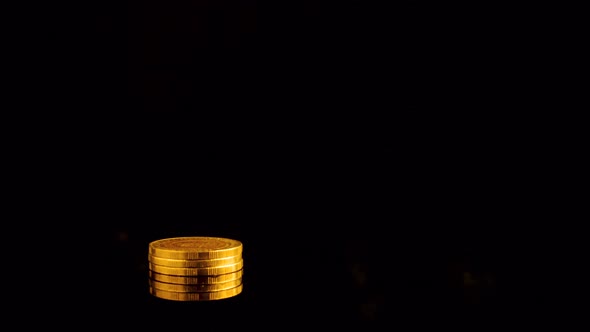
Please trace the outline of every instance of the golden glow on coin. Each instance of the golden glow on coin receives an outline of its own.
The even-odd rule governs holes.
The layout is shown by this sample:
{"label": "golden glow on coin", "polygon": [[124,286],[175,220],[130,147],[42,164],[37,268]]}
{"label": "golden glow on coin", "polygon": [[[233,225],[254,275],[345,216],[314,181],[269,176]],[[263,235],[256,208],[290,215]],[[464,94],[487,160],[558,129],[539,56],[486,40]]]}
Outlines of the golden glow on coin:
{"label": "golden glow on coin", "polygon": [[188,267],[184,268],[176,267],[169,267],[165,266],[157,265],[149,261],[149,269],[154,272],[167,275],[186,276],[216,275],[235,272],[243,268],[243,259],[237,263],[234,264],[216,267],[210,267],[194,268]]}
{"label": "golden glow on coin", "polygon": [[151,287],[160,290],[175,292],[207,292],[224,290],[236,287],[242,284],[242,278],[233,280],[222,283],[212,284],[203,284],[187,285],[167,283],[162,282],[151,279],[149,279],[149,283]]}
{"label": "golden glow on coin", "polygon": [[244,269],[242,269],[235,272],[217,275],[205,276],[178,276],[162,274],[154,272],[150,270],[149,273],[149,277],[154,280],[162,282],[177,284],[183,284],[187,285],[196,284],[213,284],[222,283],[233,280],[237,279],[242,278]]}
{"label": "golden glow on coin", "polygon": [[158,240],[154,241],[149,244],[149,254],[156,257],[171,259],[211,259],[222,258],[241,255],[243,247],[241,242],[236,240],[216,237],[177,237]]}
{"label": "golden glow on coin", "polygon": [[174,292],[163,290],[157,289],[153,287],[149,288],[151,294],[159,298],[170,300],[179,301],[198,301],[217,300],[229,298],[237,295],[241,293],[243,289],[243,284],[239,285],[239,286],[224,290],[211,292]]}
{"label": "golden glow on coin", "polygon": [[224,258],[214,259],[185,260],[169,259],[157,257],[152,255],[148,255],[148,261],[154,264],[163,266],[172,267],[213,267],[229,265],[237,263],[242,260],[242,255],[228,257]]}
{"label": "golden glow on coin", "polygon": [[179,237],[156,240],[149,243],[148,254],[149,291],[153,296],[167,300],[182,301],[201,301],[225,299],[240,294],[243,289],[243,268],[244,264],[242,256],[243,248],[242,242],[232,239],[217,237],[196,237]]}

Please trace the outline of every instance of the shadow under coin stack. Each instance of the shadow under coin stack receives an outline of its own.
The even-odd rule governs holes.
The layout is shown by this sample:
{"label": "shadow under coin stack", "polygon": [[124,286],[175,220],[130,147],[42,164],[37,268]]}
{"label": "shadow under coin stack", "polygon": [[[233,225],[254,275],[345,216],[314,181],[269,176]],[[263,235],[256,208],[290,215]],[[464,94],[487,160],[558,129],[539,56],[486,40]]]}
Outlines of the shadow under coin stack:
{"label": "shadow under coin stack", "polygon": [[152,295],[162,299],[178,301],[201,301],[226,299],[240,294],[243,288],[242,279],[243,274],[242,243],[236,240],[216,237],[177,237],[153,241],[149,245],[148,261],[149,269],[149,290]]}

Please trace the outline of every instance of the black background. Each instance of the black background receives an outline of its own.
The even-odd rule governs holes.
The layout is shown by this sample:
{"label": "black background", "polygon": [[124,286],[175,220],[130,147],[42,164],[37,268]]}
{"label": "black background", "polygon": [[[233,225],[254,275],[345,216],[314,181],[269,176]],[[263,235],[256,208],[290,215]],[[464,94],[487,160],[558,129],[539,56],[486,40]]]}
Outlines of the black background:
{"label": "black background", "polygon": [[[82,130],[84,139],[76,142],[79,197],[74,200],[87,221],[81,231],[84,247],[99,263],[85,267],[93,285],[95,325],[133,329],[148,328],[216,329],[309,327],[428,327],[468,329],[494,327],[503,315],[498,286],[506,278],[499,220],[506,220],[515,205],[523,203],[518,194],[523,184],[509,181],[526,170],[517,161],[523,158],[519,144],[507,139],[511,126],[499,128],[494,109],[511,98],[510,82],[502,81],[504,54],[497,45],[500,32],[487,25],[493,9],[471,8],[471,16],[447,5],[430,6],[408,1],[389,6],[357,1],[307,1],[274,3],[255,1],[201,1],[185,2],[129,1],[122,3],[106,2],[96,8],[95,74],[89,105],[94,116]],[[198,303],[177,303],[157,299],[147,294],[147,244],[159,238],[194,235],[230,237],[244,242],[244,293],[229,300]]]}

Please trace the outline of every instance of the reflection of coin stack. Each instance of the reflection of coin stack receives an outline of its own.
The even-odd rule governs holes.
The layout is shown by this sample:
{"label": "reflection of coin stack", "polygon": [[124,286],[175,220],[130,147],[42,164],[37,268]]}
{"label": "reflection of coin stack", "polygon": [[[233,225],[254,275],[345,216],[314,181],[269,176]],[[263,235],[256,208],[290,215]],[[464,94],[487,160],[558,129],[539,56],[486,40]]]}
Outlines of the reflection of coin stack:
{"label": "reflection of coin stack", "polygon": [[241,293],[243,288],[242,279],[243,274],[242,243],[236,240],[214,237],[178,237],[154,241],[150,243],[148,256],[149,266],[149,289],[151,294],[159,298],[178,301],[196,301],[224,299],[235,296]]}

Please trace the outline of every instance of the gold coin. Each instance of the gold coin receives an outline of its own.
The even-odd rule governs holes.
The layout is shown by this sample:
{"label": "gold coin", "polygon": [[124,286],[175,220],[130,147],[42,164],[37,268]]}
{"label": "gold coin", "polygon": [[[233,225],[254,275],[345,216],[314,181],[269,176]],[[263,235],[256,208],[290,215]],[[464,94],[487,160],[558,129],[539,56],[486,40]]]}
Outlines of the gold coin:
{"label": "gold coin", "polygon": [[212,284],[199,284],[189,285],[166,283],[162,282],[151,279],[149,279],[149,283],[151,287],[160,290],[175,292],[208,292],[225,290],[239,286],[242,282],[241,278],[233,280],[222,283]]}
{"label": "gold coin", "polygon": [[158,257],[152,255],[148,255],[148,261],[154,264],[162,266],[173,267],[210,267],[223,266],[237,263],[242,260],[242,256],[240,255],[223,258],[215,259],[194,259],[186,260],[170,259]]}
{"label": "gold coin", "polygon": [[214,284],[227,282],[233,280],[242,278],[243,274],[243,268],[235,272],[217,275],[205,276],[178,276],[162,274],[154,272],[150,270],[149,273],[149,277],[154,280],[168,283],[189,285],[196,284]]}
{"label": "gold coin", "polygon": [[229,298],[237,295],[241,293],[243,289],[243,284],[236,287],[224,290],[212,292],[173,292],[169,291],[161,290],[151,287],[149,287],[150,294],[163,299],[178,301],[198,301],[217,300]]}
{"label": "gold coin", "polygon": [[213,267],[193,268],[189,267],[183,268],[162,266],[149,262],[149,269],[153,271],[153,272],[170,275],[185,276],[191,276],[214,275],[223,274],[228,273],[235,272],[243,268],[243,259],[237,263],[229,265],[217,267]]}
{"label": "gold coin", "polygon": [[214,259],[241,255],[243,247],[241,242],[236,240],[216,237],[177,237],[158,240],[154,241],[149,244],[149,254],[156,257],[171,259]]}

